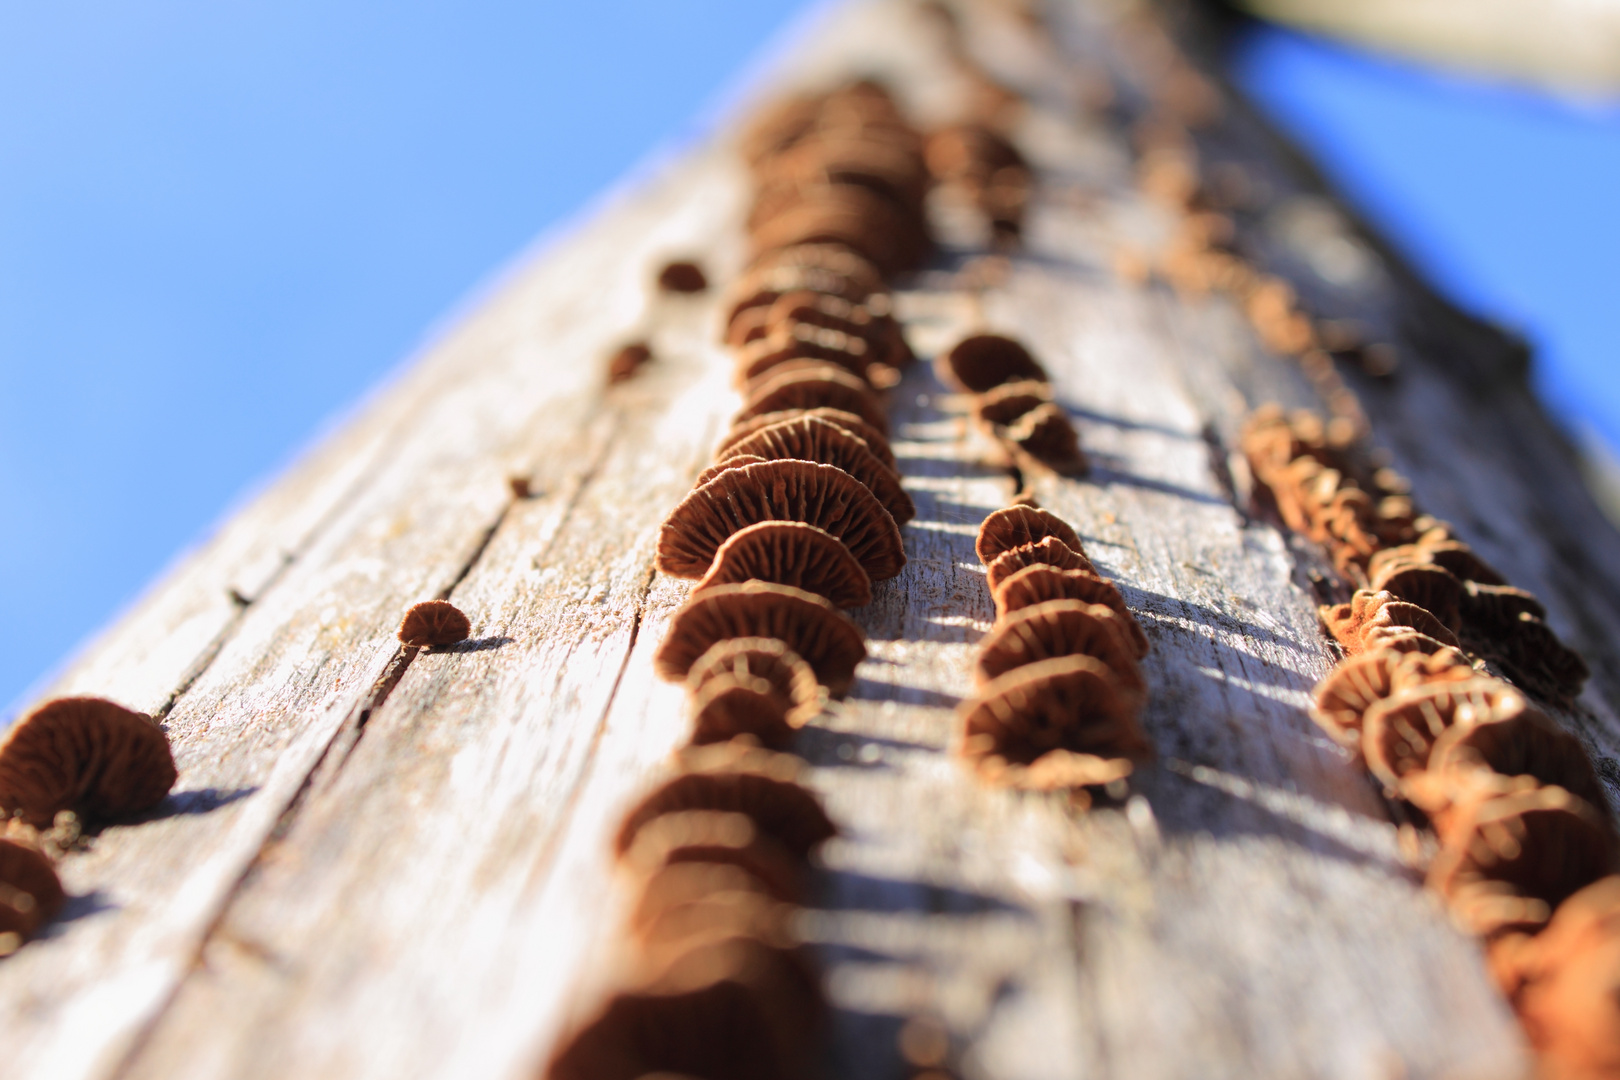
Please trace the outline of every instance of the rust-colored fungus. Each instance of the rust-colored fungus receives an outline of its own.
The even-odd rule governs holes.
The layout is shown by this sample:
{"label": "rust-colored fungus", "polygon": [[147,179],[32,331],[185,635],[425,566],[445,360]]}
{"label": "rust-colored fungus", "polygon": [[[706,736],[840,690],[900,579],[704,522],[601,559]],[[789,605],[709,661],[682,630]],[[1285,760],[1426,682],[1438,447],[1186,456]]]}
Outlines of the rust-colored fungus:
{"label": "rust-colored fungus", "polygon": [[1402,779],[1415,772],[1426,770],[1435,741],[1456,722],[1467,725],[1518,716],[1528,708],[1523,695],[1502,681],[1486,676],[1463,681],[1430,683],[1404,689],[1369,706],[1363,714],[1360,747],[1368,769],[1391,792],[1399,791]]}
{"label": "rust-colored fungus", "polygon": [[746,465],[762,463],[769,459],[751,454],[739,454],[716,462],[699,474],[693,485],[694,489],[702,487],[727,470],[742,467]]}
{"label": "rust-colored fungus", "polygon": [[1574,701],[1590,674],[1589,669],[1580,655],[1562,643],[1554,632],[1541,620],[1522,616],[1510,630],[1476,644],[1516,683],[1541,698],[1560,703]]}
{"label": "rust-colored fungus", "polygon": [[688,692],[695,696],[709,680],[720,675],[764,679],[769,683],[790,726],[801,727],[821,711],[820,686],[811,667],[783,641],[771,638],[749,637],[724,639],[705,651],[693,664],[687,675]]}
{"label": "rust-colored fungus", "polygon": [[[17,840],[0,838],[0,935],[16,934],[18,946],[58,914],[65,903],[66,897],[51,860],[41,851]],[[8,951],[0,947],[0,956]]]}
{"label": "rust-colored fungus", "polygon": [[1080,539],[1073,528],[1055,514],[1031,506],[1012,506],[994,512],[985,518],[978,532],[975,546],[976,554],[987,566],[1003,553],[1020,546],[1037,543],[1048,537],[1055,538],[1077,554],[1084,555],[1084,550]]}
{"label": "rust-colored fungus", "polygon": [[712,586],[757,580],[790,586],[821,595],[840,608],[861,607],[871,602],[870,578],[844,543],[824,529],[798,521],[763,521],[737,531],[721,544],[707,573],[694,588],[694,594]]}
{"label": "rust-colored fungus", "polygon": [[[1324,626],[1350,656],[1377,648],[1411,646],[1409,636],[1414,633],[1456,649],[1460,644],[1450,630],[1425,608],[1396,598],[1392,593],[1357,590],[1349,603],[1320,607],[1319,614]],[[1431,651],[1424,647],[1414,651]]]}
{"label": "rust-colored fungus", "polygon": [[1434,742],[1428,761],[1429,772],[1440,774],[1455,773],[1467,770],[1486,770],[1505,777],[1532,777],[1540,784],[1560,787],[1602,811],[1607,805],[1607,797],[1591,761],[1581,742],[1534,707],[1526,707],[1485,712],[1477,710],[1464,717],[1459,710],[1452,724]]}
{"label": "rust-colored fungus", "polygon": [[1139,670],[1123,619],[1111,608],[1062,598],[1020,609],[997,621],[982,643],[974,675],[979,684],[989,683],[1012,669],[1050,658],[1073,655],[1090,655],[1100,660],[1111,670],[1119,693],[1139,706],[1147,690]]}
{"label": "rust-colored fungus", "polygon": [[1036,542],[1024,544],[1003,551],[987,564],[986,572],[987,584],[993,595],[1011,576],[1024,569],[1035,565],[1048,566],[1062,570],[1076,570],[1096,574],[1095,568],[1085,556],[1054,536],[1047,536]]}
{"label": "rust-colored fungus", "polygon": [[1109,760],[1137,760],[1148,753],[1148,743],[1137,725],[1134,698],[1121,692],[1114,675],[1102,661],[1083,654],[1041,661],[1013,669],[987,685],[961,707],[964,733],[963,753],[982,769],[999,769],[1009,765],[1030,765],[1054,750]]}
{"label": "rust-colored fungus", "polygon": [[643,824],[636,832],[629,846],[621,854],[622,862],[636,875],[646,877],[667,866],[692,863],[737,866],[759,880],[770,895],[786,902],[800,903],[805,899],[806,881],[803,862],[776,839],[761,829],[748,815],[731,811],[705,810],[677,810],[659,815]]}
{"label": "rust-colored fungus", "polygon": [[659,288],[667,292],[689,294],[703,292],[708,288],[708,279],[700,265],[692,261],[678,260],[667,263],[660,269],[657,279]]}
{"label": "rust-colored fungus", "polygon": [[1438,539],[1430,540],[1421,538],[1415,542],[1388,547],[1374,554],[1368,562],[1368,577],[1377,576],[1387,566],[1394,563],[1421,563],[1439,566],[1450,572],[1461,581],[1469,581],[1489,585],[1507,585],[1500,573],[1486,563],[1466,544],[1451,539]]}
{"label": "rust-colored fungus", "polygon": [[1363,718],[1368,708],[1400,690],[1432,682],[1452,682],[1475,678],[1478,674],[1461,651],[1448,647],[1431,654],[1415,651],[1405,651],[1385,647],[1344,659],[1316,686],[1314,719],[1337,742],[1353,749],[1358,747]]}
{"label": "rust-colored fungus", "polygon": [[1547,614],[1544,605],[1529,592],[1511,586],[1482,584],[1465,580],[1461,603],[1464,636],[1494,638],[1512,635],[1520,622],[1545,620]]}
{"label": "rust-colored fungus", "polygon": [[408,646],[418,647],[450,645],[467,639],[471,628],[470,621],[466,615],[448,601],[437,599],[414,604],[404,615],[397,633],[398,640]]}
{"label": "rust-colored fungus", "polygon": [[640,944],[644,958],[654,961],[722,937],[743,936],[778,947],[790,948],[797,944],[791,933],[789,921],[798,908],[758,892],[742,891],[728,894],[707,896],[665,906],[642,928]]}
{"label": "rust-colored fungus", "polygon": [[647,823],[667,814],[699,810],[743,814],[753,821],[763,833],[784,846],[796,859],[804,860],[820,844],[837,833],[816,796],[798,782],[804,766],[794,757],[736,744],[721,744],[684,751],[681,758],[685,771],[660,785],[627,813],[615,840],[616,851],[623,856]]}
{"label": "rust-colored fungus", "polygon": [[667,865],[648,875],[641,887],[640,895],[628,924],[638,936],[667,910],[710,898],[745,893],[769,899],[774,897],[764,882],[739,866],[727,864],[684,862]]}
{"label": "rust-colored fungus", "polygon": [[993,593],[999,619],[1016,611],[1051,600],[1068,599],[1107,606],[1119,615],[1134,656],[1139,659],[1146,655],[1149,647],[1146,637],[1115,586],[1091,570],[1060,570],[1050,565],[1036,564],[1019,570],[1003,580]]}
{"label": "rust-colored fungus", "polygon": [[1055,470],[1068,475],[1081,475],[1089,469],[1089,461],[1080,447],[1078,435],[1064,410],[1054,403],[1045,403],[1029,411],[1010,424],[996,430],[996,434],[1001,440]]}
{"label": "rust-colored fungus", "polygon": [[623,346],[611,357],[608,367],[608,383],[613,384],[621,383],[633,377],[642,366],[651,360],[652,354],[650,347],[645,342],[633,342]]}
{"label": "rust-colored fungus", "polygon": [[49,826],[59,811],[72,810],[87,823],[115,821],[152,808],[168,793],[178,776],[166,734],[151,718],[104,699],[89,697],[69,697],[50,700],[17,720],[0,739],[0,808],[18,814],[37,829]]}
{"label": "rust-colored fungus", "polygon": [[1396,561],[1383,564],[1378,572],[1369,576],[1369,590],[1373,592],[1388,591],[1400,600],[1422,607],[1454,634],[1460,626],[1460,605],[1463,594],[1463,585],[1452,573],[1439,565]]}
{"label": "rust-colored fungus", "polygon": [[791,742],[795,729],[788,724],[786,711],[767,680],[759,678],[724,674],[708,679],[692,698],[692,745],[703,745],[748,736],[773,749],[786,749]]}
{"label": "rust-colored fungus", "polygon": [[915,266],[924,253],[926,242],[919,227],[893,213],[894,204],[877,193],[854,185],[816,185],[811,196],[786,205],[751,229],[752,252],[758,253],[780,247],[809,243],[836,242],[855,249],[888,275]]}
{"label": "rust-colored fungus", "polygon": [[685,678],[694,662],[720,639],[739,637],[774,637],[783,641],[810,665],[831,696],[842,697],[853,683],[855,667],[866,654],[860,630],[823,597],[790,587],[755,581],[741,584],[716,586],[692,597],[674,616],[668,635],[654,658],[659,676],[673,681]]}
{"label": "rust-colored fungus", "polygon": [[804,461],[776,460],[726,470],[690,494],[671,513],[659,531],[656,553],[657,569],[672,576],[698,578],[708,572],[721,545],[735,532],[763,521],[800,521],[824,530],[843,542],[872,580],[885,580],[899,573],[906,561],[897,525],[868,488],[837,467]]}
{"label": "rust-colored fungus", "polygon": [[856,376],[869,386],[868,369],[875,362],[866,339],[838,331],[804,324],[781,325],[737,351],[733,383],[746,393],[749,386],[756,386],[769,374],[806,367],[809,361],[831,364]]}
{"label": "rust-colored fungus", "polygon": [[975,417],[993,432],[997,429],[1009,425],[1039,407],[1054,402],[1051,384],[1036,380],[1019,380],[1001,384],[975,397],[973,407]]}
{"label": "rust-colored fungus", "polygon": [[882,433],[855,414],[830,408],[786,410],[762,414],[736,423],[722,440],[715,454],[716,459],[723,458],[729,449],[764,428],[802,417],[812,417],[833,423],[861,439],[872,453],[886,466],[892,470],[896,469],[896,459],[886,438]]}
{"label": "rust-colored fungus", "polygon": [[1545,929],[1535,935],[1509,934],[1492,943],[1492,966],[1511,1001],[1538,1056],[1538,1076],[1553,1080],[1599,1080],[1620,1074],[1620,877],[1609,876],[1585,887],[1560,904]]}
{"label": "rust-colored fungus", "polygon": [[832,408],[856,414],[872,427],[882,431],[887,427],[886,416],[870,389],[862,379],[834,365],[823,363],[811,367],[782,372],[765,380],[750,392],[736,418],[738,422],[763,414],[792,409]]}
{"label": "rust-colored fungus", "polygon": [[1561,788],[1550,786],[1481,801],[1448,821],[1441,850],[1429,869],[1428,884],[1447,900],[1457,921],[1469,932],[1484,935],[1515,927],[1531,927],[1543,924],[1558,905],[1581,888],[1615,871],[1613,836],[1606,819],[1591,806]]}
{"label": "rust-colored fungus", "polygon": [[812,461],[840,468],[868,487],[890,513],[897,525],[903,525],[915,517],[915,506],[901,486],[898,475],[872,452],[863,439],[837,424],[822,418],[805,415],[763,428],[729,446],[720,457],[721,463],[744,453],[766,460],[790,459]]}
{"label": "rust-colored fungus", "polygon": [[979,394],[1006,383],[1024,381],[1047,382],[1048,378],[1045,371],[1022,344],[1010,338],[992,334],[982,334],[965,338],[936,358],[935,371],[941,382],[954,389]]}

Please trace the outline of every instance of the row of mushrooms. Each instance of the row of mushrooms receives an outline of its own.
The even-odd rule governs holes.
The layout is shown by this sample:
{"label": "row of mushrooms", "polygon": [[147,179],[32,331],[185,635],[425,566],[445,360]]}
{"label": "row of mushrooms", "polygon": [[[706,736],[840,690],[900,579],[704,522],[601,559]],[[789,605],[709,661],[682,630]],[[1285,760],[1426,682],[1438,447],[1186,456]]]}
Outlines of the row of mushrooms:
{"label": "row of mushrooms", "polygon": [[809,860],[836,829],[801,777],[802,762],[790,753],[796,731],[849,691],[866,650],[863,631],[842,611],[871,603],[873,583],[897,576],[907,561],[899,528],[916,515],[888,441],[884,395],[913,357],[893,313],[887,278],[918,263],[931,247],[921,205],[928,183],[921,139],[878,85],[863,81],[768,107],[744,132],[740,145],[757,187],[748,222],[752,262],[727,290],[720,306],[742,406],[690,494],[673,509],[659,531],[654,562],[661,573],[695,582],[654,657],[657,674],[686,687],[691,728],[672,775],[630,810],[616,838],[615,853],[635,889],[624,972],[603,1006],[563,1042],[547,1067],[550,1080],[633,1080],[653,1074],[723,1080],[798,1076],[807,1071],[825,1009],[818,974],[792,932],[794,912],[805,903]]}
{"label": "row of mushrooms", "polygon": [[1359,587],[1347,603],[1322,607],[1320,617],[1344,658],[1316,689],[1315,719],[1332,738],[1356,755],[1387,792],[1425,814],[1439,844],[1425,878],[1461,928],[1484,939],[1493,975],[1515,1009],[1541,1061],[1539,1076],[1569,1080],[1614,1076],[1620,1069],[1620,845],[1602,786],[1584,746],[1532,701],[1566,702],[1578,694],[1586,666],[1545,627],[1543,608],[1530,594],[1512,587],[1442,523],[1415,513],[1400,477],[1372,473],[1362,446],[1333,438],[1319,416],[1264,409],[1250,418],[1243,449],[1289,525],[1324,544]]}
{"label": "row of mushrooms", "polygon": [[1022,503],[992,513],[981,523],[975,549],[984,566],[998,616],[981,644],[974,672],[976,691],[961,707],[962,752],[987,783],[1034,789],[1079,789],[1121,783],[1152,750],[1138,719],[1147,691],[1138,663],[1148,650],[1148,640],[1115,586],[1095,571],[1075,530],[1054,513]]}

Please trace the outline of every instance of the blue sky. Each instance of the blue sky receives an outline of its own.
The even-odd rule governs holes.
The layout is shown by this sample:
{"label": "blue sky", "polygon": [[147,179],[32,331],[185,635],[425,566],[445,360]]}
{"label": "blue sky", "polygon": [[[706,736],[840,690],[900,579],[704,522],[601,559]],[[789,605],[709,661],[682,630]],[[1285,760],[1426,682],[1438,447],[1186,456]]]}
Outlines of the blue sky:
{"label": "blue sky", "polygon": [[[545,228],[573,213],[656,147],[690,138],[743,66],[807,4],[801,0],[557,3],[319,0],[113,0],[89,9],[0,0],[0,514],[0,708],[124,605],[180,550],[413,349],[432,324]],[[1620,398],[1609,384],[1603,305],[1617,282],[1603,255],[1619,249],[1620,123],[1614,110],[1579,110],[1266,31],[1241,55],[1247,85],[1321,155],[1343,186],[1463,300],[1523,327],[1547,349],[1546,386],[1620,442]]]}

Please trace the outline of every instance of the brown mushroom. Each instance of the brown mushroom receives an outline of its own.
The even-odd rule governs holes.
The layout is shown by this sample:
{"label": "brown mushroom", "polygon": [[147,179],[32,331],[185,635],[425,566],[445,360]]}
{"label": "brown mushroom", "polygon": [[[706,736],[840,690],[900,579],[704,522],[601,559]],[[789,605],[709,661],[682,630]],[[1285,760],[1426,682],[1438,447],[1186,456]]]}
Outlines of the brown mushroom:
{"label": "brown mushroom", "polygon": [[746,465],[761,463],[769,459],[751,454],[739,454],[717,462],[711,465],[698,475],[693,485],[694,489],[703,487],[722,473],[730,469],[739,468]]}
{"label": "brown mushroom", "polygon": [[783,846],[796,859],[804,861],[817,846],[837,833],[817,797],[799,783],[803,763],[790,756],[733,744],[719,744],[684,752],[681,760],[685,771],[656,788],[627,813],[615,840],[615,849],[621,856],[628,852],[643,827],[662,815],[697,810],[742,814],[754,822],[761,832]]}
{"label": "brown mushroom", "polygon": [[[0,955],[7,955],[57,915],[65,904],[66,896],[50,858],[33,846],[9,838],[0,838]],[[6,934],[16,935],[15,942],[6,941]]]}
{"label": "brown mushroom", "polygon": [[1095,569],[1088,559],[1055,536],[1047,536],[1038,541],[1019,545],[1003,551],[987,564],[986,579],[992,594],[1017,572],[1032,566],[1048,566],[1061,570],[1073,570],[1096,573]]}
{"label": "brown mushroom", "polygon": [[1563,643],[1545,622],[1523,615],[1510,629],[1482,641],[1471,640],[1516,683],[1538,697],[1557,703],[1568,703],[1578,697],[1591,672],[1582,657]]}
{"label": "brown mushroom", "polygon": [[693,664],[687,675],[687,691],[695,696],[710,679],[722,675],[763,679],[768,682],[783,711],[788,723],[795,728],[801,727],[821,712],[820,687],[813,669],[780,639],[751,637],[723,639],[704,652]]}
{"label": "brown mushroom", "polygon": [[465,640],[469,635],[471,627],[468,617],[448,601],[437,599],[416,603],[405,613],[397,633],[398,640],[406,645],[415,647],[446,646]]}
{"label": "brown mushroom", "polygon": [[664,905],[642,928],[639,943],[643,959],[657,966],[660,961],[720,938],[742,936],[780,948],[793,948],[797,943],[791,933],[791,920],[798,910],[796,906],[757,892],[740,891],[694,898],[681,903]]}
{"label": "brown mushroom", "polygon": [[1118,692],[1140,705],[1147,689],[1136,663],[1125,621],[1112,608],[1069,599],[1058,599],[1020,609],[999,620],[983,640],[975,669],[975,681],[982,686],[1015,668],[1055,657],[1088,654],[1102,661],[1113,672]]}
{"label": "brown mushroom", "polygon": [[1455,635],[1460,625],[1460,608],[1463,592],[1462,583],[1449,571],[1438,565],[1410,562],[1385,563],[1377,573],[1369,576],[1369,587],[1372,592],[1388,591],[1398,599],[1424,608]]}
{"label": "brown mushroom", "polygon": [[1432,654],[1382,647],[1345,659],[1316,686],[1313,718],[1335,741],[1352,749],[1358,748],[1364,715],[1368,708],[1402,689],[1427,683],[1459,681],[1476,677],[1477,673],[1463,653],[1453,648],[1444,648]]}
{"label": "brown mushroom", "polygon": [[785,749],[791,744],[795,729],[788,724],[786,711],[767,680],[746,676],[720,675],[708,680],[692,698],[692,745],[705,745],[747,736],[770,748]]}
{"label": "brown mushroom", "polygon": [[813,417],[833,423],[861,439],[872,453],[886,466],[892,470],[896,469],[896,460],[891,447],[883,433],[853,413],[829,408],[795,409],[766,413],[736,423],[722,440],[715,454],[716,459],[723,458],[730,448],[764,428],[801,417]]}
{"label": "brown mushroom", "polygon": [[1148,753],[1148,744],[1136,721],[1135,699],[1121,690],[1113,673],[1102,661],[1087,655],[1073,655],[1041,661],[1015,668],[985,686],[962,706],[963,753],[979,767],[995,770],[1010,765],[1030,765],[1051,751],[1060,750],[1107,759],[1139,759]]}
{"label": "brown mushroom", "polygon": [[1564,730],[1539,710],[1524,704],[1519,707],[1476,710],[1454,716],[1454,723],[1436,738],[1427,762],[1430,773],[1456,772],[1466,769],[1483,769],[1507,777],[1531,776],[1540,784],[1560,787],[1602,811],[1607,805],[1607,796],[1585,749],[1576,737]]}
{"label": "brown mushroom", "polygon": [[625,345],[618,349],[609,360],[607,380],[610,384],[617,384],[632,378],[642,366],[651,360],[652,354],[650,347],[644,342],[633,342]]}
{"label": "brown mushroom", "polygon": [[761,880],[740,866],[720,863],[682,862],[666,865],[648,875],[641,886],[639,897],[629,920],[630,929],[639,937],[666,911],[705,899],[745,893],[766,899],[775,899],[772,890]]}
{"label": "brown mushroom", "polygon": [[823,596],[839,608],[861,607],[871,602],[870,579],[854,555],[837,537],[819,527],[796,521],[764,521],[744,528],[731,535],[717,550],[709,570],[693,589],[694,594],[712,586],[758,580],[794,587]]}
{"label": "brown mushroom", "polygon": [[1011,424],[1040,406],[1053,403],[1053,393],[1049,383],[1036,380],[1017,380],[996,386],[975,397],[973,404],[974,416],[993,433],[998,428]]}
{"label": "brown mushroom", "polygon": [[1067,475],[1083,475],[1089,468],[1089,461],[1080,447],[1078,435],[1064,410],[1054,403],[1045,403],[1031,410],[1009,425],[999,428],[995,433],[1003,442],[1054,470]]}
{"label": "brown mushroom", "polygon": [[780,325],[738,350],[733,377],[734,385],[745,392],[748,386],[757,386],[767,374],[791,369],[787,366],[795,361],[814,361],[833,365],[854,375],[868,385],[872,385],[866,373],[875,361],[871,347],[863,337],[812,325],[795,323]]}
{"label": "brown mushroom", "polygon": [[1021,609],[1052,600],[1069,599],[1107,606],[1120,616],[1122,627],[1127,634],[1133,655],[1140,660],[1149,649],[1147,638],[1115,586],[1094,572],[1085,570],[1060,570],[1049,565],[1037,564],[1019,570],[1002,581],[993,594],[999,619]]}
{"label": "brown mushroom", "polygon": [[739,584],[714,586],[692,597],[674,616],[669,633],[654,659],[659,676],[672,681],[684,679],[695,661],[719,640],[737,637],[774,637],[783,641],[810,665],[833,698],[842,697],[853,683],[855,667],[866,655],[860,630],[823,597],[790,587],[755,581]]}
{"label": "brown mushroom", "polygon": [[37,828],[49,827],[58,812],[71,809],[85,822],[113,822],[153,808],[165,797],[178,777],[167,737],[153,719],[107,700],[90,697],[69,697],[50,700],[17,720],[0,739],[0,808],[19,814]]}
{"label": "brown mushroom", "polygon": [[734,443],[723,452],[721,463],[739,455],[751,455],[767,460],[789,459],[812,461],[840,468],[868,487],[890,513],[897,525],[904,525],[915,517],[915,507],[909,495],[903,490],[898,475],[878,458],[861,438],[836,423],[818,417],[805,415],[766,427]]}
{"label": "brown mushroom", "polygon": [[1056,515],[1046,510],[1020,505],[997,510],[985,518],[978,532],[975,546],[976,554],[987,566],[1003,553],[1017,547],[1038,542],[1048,537],[1054,537],[1075,553],[1084,556],[1084,551],[1080,538],[1072,527]]}
{"label": "brown mushroom", "polygon": [[832,408],[854,413],[874,428],[883,431],[887,426],[885,414],[867,384],[860,378],[833,364],[822,363],[808,367],[776,374],[760,383],[748,395],[735,420],[740,422],[759,415],[791,409]]}
{"label": "brown mushroom", "polygon": [[685,294],[700,293],[708,288],[708,280],[703,270],[696,262],[681,260],[667,262],[660,270],[657,279],[659,288],[664,291]]}
{"label": "brown mushroom", "polygon": [[1607,822],[1593,807],[1561,788],[1550,786],[1482,801],[1456,817],[1428,874],[1428,885],[1448,901],[1454,917],[1465,930],[1480,935],[1543,924],[1558,905],[1581,888],[1615,871],[1613,836]]}
{"label": "brown mushroom", "polygon": [[918,264],[926,248],[926,237],[917,224],[896,211],[896,204],[874,191],[853,185],[817,185],[817,190],[801,192],[799,198],[751,228],[751,250],[757,254],[777,248],[810,243],[836,242],[857,250],[887,275],[907,270]]}
{"label": "brown mushroom", "polygon": [[803,863],[777,839],[762,830],[749,815],[733,811],[676,809],[659,815],[642,824],[620,856],[624,865],[636,876],[646,877],[667,866],[689,863],[737,866],[759,880],[770,895],[785,902],[803,903],[807,886]]}
{"label": "brown mushroom", "polygon": [[709,572],[721,545],[735,532],[763,521],[799,521],[821,528],[843,542],[873,581],[897,576],[907,561],[897,525],[870,490],[853,477],[834,466],[795,460],[776,460],[725,470],[687,496],[670,514],[659,531],[655,563],[661,572],[678,577],[698,578]]}
{"label": "brown mushroom", "polygon": [[1511,634],[1520,622],[1530,620],[1545,620],[1547,613],[1543,604],[1528,591],[1507,586],[1482,584],[1474,581],[1464,581],[1461,602],[1461,611],[1464,633],[1472,637],[1498,637]]}
{"label": "brown mushroom", "polygon": [[1460,645],[1452,632],[1424,607],[1397,599],[1392,593],[1357,590],[1349,603],[1320,607],[1319,615],[1327,631],[1351,656],[1387,644],[1396,644],[1414,631],[1454,649]]}
{"label": "brown mushroom", "polygon": [[1369,706],[1363,715],[1360,746],[1369,771],[1391,792],[1399,791],[1404,777],[1428,769],[1434,744],[1455,722],[1467,725],[1503,720],[1520,715],[1529,707],[1521,693],[1499,679],[1482,677],[1463,681],[1430,683],[1402,690]]}
{"label": "brown mushroom", "polygon": [[982,334],[967,337],[936,357],[934,369],[941,382],[955,390],[981,394],[1005,383],[1024,381],[1049,382],[1045,371],[1022,344],[1010,338],[993,334]]}

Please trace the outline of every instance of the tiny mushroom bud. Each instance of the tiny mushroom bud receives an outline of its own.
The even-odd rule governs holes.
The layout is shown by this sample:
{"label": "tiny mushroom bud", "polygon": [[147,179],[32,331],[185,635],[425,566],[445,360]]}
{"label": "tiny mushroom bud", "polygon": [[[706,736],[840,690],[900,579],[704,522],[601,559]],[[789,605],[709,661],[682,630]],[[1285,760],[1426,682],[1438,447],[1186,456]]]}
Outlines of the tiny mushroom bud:
{"label": "tiny mushroom bud", "polygon": [[398,639],[405,645],[418,647],[450,645],[466,639],[470,632],[470,621],[466,615],[448,601],[435,599],[416,604],[407,611],[397,632]]}
{"label": "tiny mushroom bud", "polygon": [[663,291],[678,293],[698,293],[707,289],[708,285],[707,277],[701,267],[695,262],[682,260],[666,263],[658,274],[658,285]]}
{"label": "tiny mushroom bud", "polygon": [[59,811],[71,810],[91,822],[115,821],[151,808],[163,799],[178,777],[167,737],[151,718],[104,699],[72,696],[49,701],[18,720],[0,740],[0,807],[17,813],[38,829],[50,826]]}

